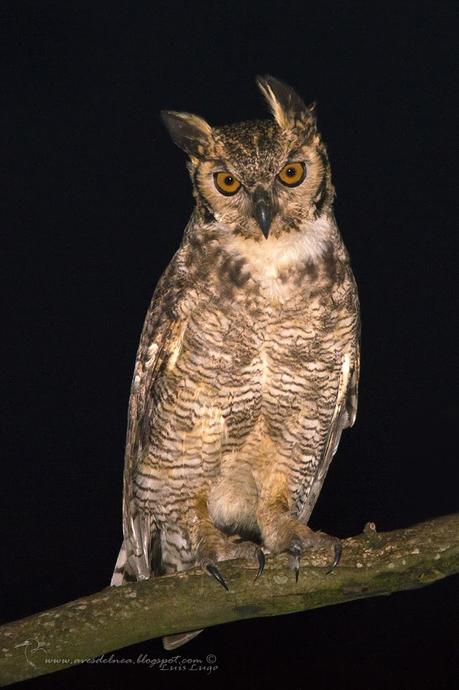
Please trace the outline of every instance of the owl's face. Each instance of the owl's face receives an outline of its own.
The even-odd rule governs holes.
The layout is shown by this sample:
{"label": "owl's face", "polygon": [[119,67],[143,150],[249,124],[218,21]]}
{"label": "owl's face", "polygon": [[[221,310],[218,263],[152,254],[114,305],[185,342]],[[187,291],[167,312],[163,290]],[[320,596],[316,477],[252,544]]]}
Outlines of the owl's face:
{"label": "owl's face", "polygon": [[271,77],[258,78],[258,84],[269,104],[274,115],[274,120],[246,122],[213,128],[197,116],[184,113],[163,112],[163,118],[175,142],[190,155],[189,168],[198,207],[210,222],[216,222],[236,235],[260,241],[270,238],[278,238],[287,233],[299,231],[305,222],[313,220],[329,209],[333,198],[330,170],[325,147],[317,130],[313,109],[307,107],[291,88]]}

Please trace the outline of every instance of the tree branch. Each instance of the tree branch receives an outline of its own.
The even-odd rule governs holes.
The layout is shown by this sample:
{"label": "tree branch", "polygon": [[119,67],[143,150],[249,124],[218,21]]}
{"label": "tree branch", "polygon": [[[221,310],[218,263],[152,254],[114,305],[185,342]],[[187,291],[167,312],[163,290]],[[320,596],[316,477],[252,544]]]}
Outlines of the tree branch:
{"label": "tree branch", "polygon": [[303,562],[298,583],[288,569],[286,555],[268,558],[263,576],[254,585],[253,580],[257,564],[251,569],[245,562],[235,561],[219,564],[230,589],[228,593],[206,574],[198,569],[119,587],[111,587],[61,606],[0,627],[0,683],[4,685],[60,670],[125,646],[167,634],[208,627],[231,621],[291,613],[425,586],[459,571],[459,513],[426,522],[410,528],[378,534],[371,523],[366,526],[363,534],[343,541],[343,555],[339,566],[330,574],[325,574],[326,554],[317,554],[313,560]]}

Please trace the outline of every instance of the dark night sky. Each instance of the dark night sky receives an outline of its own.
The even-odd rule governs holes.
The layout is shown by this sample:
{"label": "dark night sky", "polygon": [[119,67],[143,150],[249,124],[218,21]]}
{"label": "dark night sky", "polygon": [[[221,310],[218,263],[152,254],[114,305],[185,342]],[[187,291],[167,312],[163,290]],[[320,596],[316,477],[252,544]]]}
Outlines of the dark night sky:
{"label": "dark night sky", "polygon": [[[310,524],[342,538],[359,532],[368,519],[385,531],[457,510],[457,453],[455,434],[459,421],[456,387],[457,229],[453,181],[455,115],[453,99],[454,11],[449,2],[350,3],[287,2],[2,3],[1,131],[2,241],[3,346],[1,527],[2,531],[1,620],[13,620],[101,589],[108,584],[121,539],[121,488],[126,412],[134,358],[146,308],[158,278],[177,247],[193,204],[183,154],[172,144],[157,115],[162,107],[197,112],[215,124],[267,116],[253,79],[257,73],[271,73],[294,85],[306,101],[318,100],[319,125],[328,144],[337,194],[335,209],[359,285],[363,323],[360,411],[356,426],[345,434]],[[206,682],[220,686],[224,676],[242,687],[267,687],[276,680],[292,688],[440,690],[453,687],[457,628],[453,630],[457,582],[447,581],[427,589],[279,618],[233,624],[206,632],[182,651],[195,657],[216,654],[220,670]],[[139,681],[161,688],[204,682],[204,677],[165,674],[139,667],[82,667],[27,683],[31,687],[122,688]],[[124,650],[123,655],[165,656],[159,640]]]}

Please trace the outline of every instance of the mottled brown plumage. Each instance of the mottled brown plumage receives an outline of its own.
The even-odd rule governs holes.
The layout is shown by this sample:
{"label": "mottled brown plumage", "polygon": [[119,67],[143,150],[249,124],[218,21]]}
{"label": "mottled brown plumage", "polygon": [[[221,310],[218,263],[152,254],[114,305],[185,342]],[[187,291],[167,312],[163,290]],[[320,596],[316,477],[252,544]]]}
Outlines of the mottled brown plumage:
{"label": "mottled brown plumage", "polygon": [[[291,88],[269,76],[258,81],[275,118],[212,128],[196,115],[166,112],[163,118],[175,142],[187,152],[196,204],[181,245],[158,284],[145,320],[136,362],[129,409],[124,486],[124,541],[111,583],[180,571],[199,563],[218,576],[217,561],[241,557],[263,561],[260,552],[289,552],[294,570],[303,552],[326,542],[332,550],[337,540],[311,531],[307,524],[343,429],[353,423],[356,414],[359,361],[359,310],[357,293],[347,254],[332,214],[333,189],[327,153],[316,126],[315,115]],[[187,639],[178,637],[167,643],[172,648]]]}

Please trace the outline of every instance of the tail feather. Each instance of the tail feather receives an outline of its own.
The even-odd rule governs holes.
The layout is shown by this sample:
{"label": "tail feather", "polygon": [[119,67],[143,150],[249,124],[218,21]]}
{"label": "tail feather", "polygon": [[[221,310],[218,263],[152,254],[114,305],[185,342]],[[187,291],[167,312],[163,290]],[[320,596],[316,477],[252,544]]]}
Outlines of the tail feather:
{"label": "tail feather", "polygon": [[170,651],[175,649],[185,644],[190,641],[195,637],[203,631],[202,630],[192,631],[165,636],[162,638],[163,646],[165,650]]}

